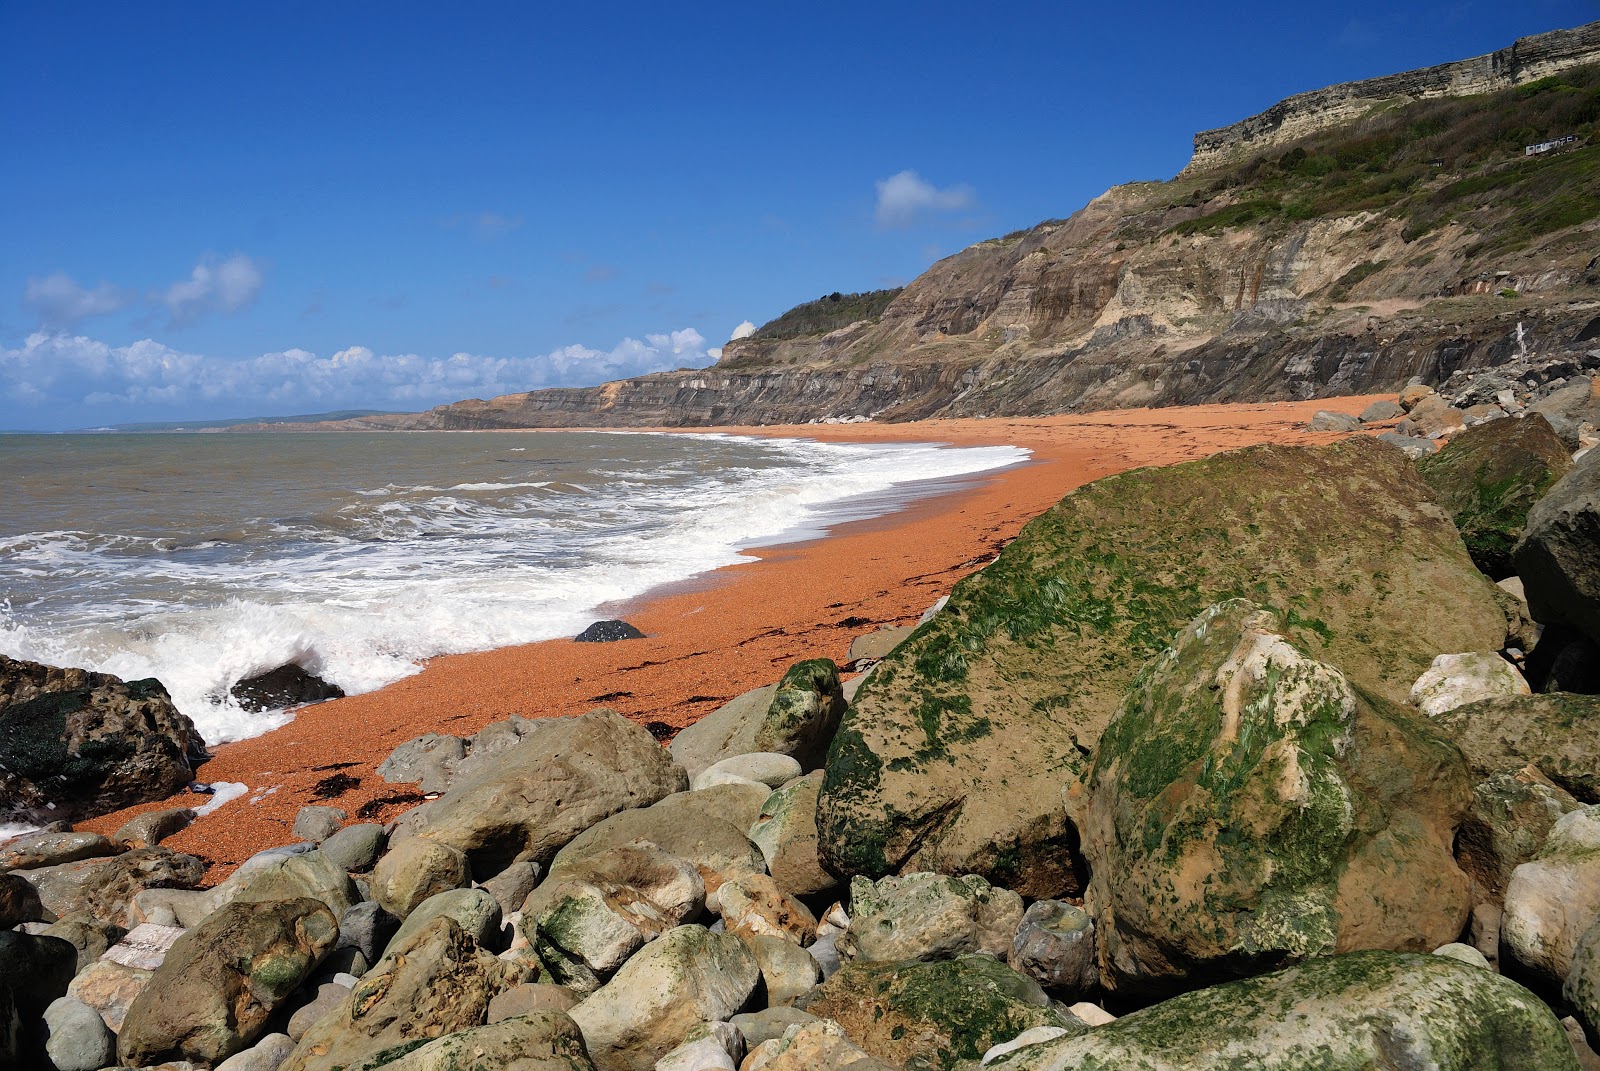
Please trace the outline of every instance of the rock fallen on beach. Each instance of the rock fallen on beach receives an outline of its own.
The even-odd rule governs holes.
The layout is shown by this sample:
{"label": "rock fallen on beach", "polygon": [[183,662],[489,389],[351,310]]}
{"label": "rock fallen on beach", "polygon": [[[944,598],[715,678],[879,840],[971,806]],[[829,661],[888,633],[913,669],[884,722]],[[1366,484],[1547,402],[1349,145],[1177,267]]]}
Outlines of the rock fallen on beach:
{"label": "rock fallen on beach", "polygon": [[266,672],[235,682],[228,691],[244,710],[254,712],[300,706],[346,696],[345,691],[339,686],[323,679],[297,664],[290,663]]}
{"label": "rock fallen on beach", "polygon": [[644,633],[625,621],[613,619],[593,623],[575,638],[575,642],[597,643],[612,642],[629,639],[644,638]]}

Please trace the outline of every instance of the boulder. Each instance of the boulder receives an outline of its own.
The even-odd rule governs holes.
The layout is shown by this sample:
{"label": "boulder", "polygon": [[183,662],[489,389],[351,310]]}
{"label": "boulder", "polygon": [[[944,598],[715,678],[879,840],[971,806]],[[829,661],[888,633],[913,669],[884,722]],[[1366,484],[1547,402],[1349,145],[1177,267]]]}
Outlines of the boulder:
{"label": "boulder", "polygon": [[490,1002],[486,1020],[490,1023],[543,1011],[554,1011],[567,1012],[579,1002],[580,996],[566,988],[558,985],[529,982],[515,986],[501,993]]}
{"label": "boulder", "polygon": [[1408,458],[1415,460],[1426,457],[1437,452],[1440,448],[1437,441],[1411,434],[1397,429],[1384,432],[1375,437],[1376,441],[1396,448]]}
{"label": "boulder", "polygon": [[336,833],[348,818],[346,812],[341,809],[333,807],[308,805],[301,808],[297,814],[292,830],[293,836],[302,841],[320,844]]}
{"label": "boulder", "polygon": [[121,849],[134,849],[152,847],[190,825],[196,816],[194,810],[180,807],[147,812],[128,821],[113,834],[112,839]]}
{"label": "boulder", "polygon": [[1512,552],[1516,574],[1522,579],[1532,617],[1547,626],[1559,624],[1572,626],[1593,641],[1600,642],[1600,557],[1594,550],[1600,543],[1600,450],[1586,455],[1571,471],[1554,484],[1529,512],[1524,533]]}
{"label": "boulder", "polygon": [[1469,914],[1469,884],[1452,857],[1453,834],[1470,803],[1470,781],[1459,753],[1424,723],[1373,693],[1357,690],[1340,670],[1312,658],[1290,641],[1275,614],[1232,599],[1202,613],[1141,675],[1098,747],[1087,778],[1084,850],[1089,862],[1102,980],[1109,988],[1155,996],[1352,947],[1428,951],[1459,936]]}
{"label": "boulder", "polygon": [[692,925],[672,929],[630,958],[608,983],[571,1010],[571,1016],[580,1027],[595,1066],[602,1071],[651,1071],[655,1061],[689,1038],[692,1031],[741,1011],[762,977],[757,962],[739,939]]}
{"label": "boulder", "polygon": [[0,845],[0,871],[31,869],[114,855],[119,849],[111,840],[98,834],[83,832],[44,833],[40,832],[17,838]]}
{"label": "boulder", "polygon": [[19,872],[38,888],[44,905],[58,917],[85,916],[117,924],[123,923],[133,898],[142,890],[156,888],[193,888],[204,876],[206,865],[202,860],[160,847],[133,850],[112,858],[87,860],[58,867]]}
{"label": "boulder", "polygon": [[1454,709],[1433,719],[1432,725],[1462,750],[1475,776],[1485,778],[1497,773],[1513,772],[1530,763],[1554,783],[1584,803],[1600,803],[1600,698],[1553,693],[1541,695],[1488,699]]}
{"label": "boulder", "polygon": [[153,679],[126,682],[108,674],[60,668],[0,656],[0,800],[5,800],[6,812],[39,822],[70,821],[169,796],[183,789],[192,779],[194,766],[205,757],[204,744],[190,719],[176,710],[163,684]]}
{"label": "boulder", "polygon": [[1431,1071],[1579,1071],[1563,1030],[1547,1006],[1522,987],[1491,972],[1438,956],[1369,951],[1319,958],[1276,973],[1191,992],[1132,1013],[1087,1032],[1020,1049],[989,1064],[996,1071],[1074,1071],[1085,1068],[1137,1068],[1141,1071],[1305,1071],[1311,1067],[1355,1071],[1382,1068],[1427,1068]]}
{"label": "boulder", "polygon": [[481,947],[494,951],[504,946],[500,939],[502,917],[501,907],[491,894],[481,889],[458,888],[436,893],[423,901],[407,914],[387,947],[399,948],[414,933],[436,918],[449,916]]}
{"label": "boulder", "polygon": [[417,783],[423,793],[444,793],[450,788],[454,778],[457,764],[466,757],[466,742],[459,737],[429,733],[406,742],[395,749],[385,761],[378,766],[376,772],[388,783]]}
{"label": "boulder", "polygon": [[46,912],[37,889],[25,879],[15,874],[3,873],[0,877],[0,929],[8,929],[27,922],[46,921]]}
{"label": "boulder", "polygon": [[773,753],[753,753],[748,755],[733,756],[719,761],[695,777],[690,784],[693,789],[707,788],[718,782],[712,779],[722,777],[733,777],[761,784],[773,790],[800,776],[802,772],[799,763],[791,756]]}
{"label": "boulder", "polygon": [[387,837],[381,825],[369,823],[359,823],[337,830],[320,843],[319,849],[325,857],[345,872],[363,872],[373,868],[387,844]]}
{"label": "boulder", "polygon": [[1420,383],[1412,383],[1402,389],[1398,396],[1398,404],[1404,412],[1410,412],[1418,404],[1424,400],[1435,395],[1435,389],[1428,385]]}
{"label": "boulder", "polygon": [[766,1003],[773,1008],[791,1005],[805,996],[822,980],[820,966],[810,954],[798,944],[785,938],[742,933],[737,934],[757,961],[761,974]]}
{"label": "boulder", "polygon": [[369,1066],[381,1054],[398,1055],[444,1035],[483,1025],[491,999],[524,979],[527,972],[480,949],[452,918],[441,917],[428,924],[364,975],[337,1009],[312,1025],[280,1071],[331,1071]]}
{"label": "boulder", "polygon": [[470,878],[466,854],[450,845],[418,838],[398,841],[380,858],[371,875],[370,886],[372,898],[392,915],[404,919],[422,902],[437,894],[466,886]]}
{"label": "boulder", "polygon": [[1528,413],[1540,415],[1547,420],[1569,450],[1581,450],[1584,425],[1600,428],[1600,379],[1577,376],[1565,386],[1551,393],[1528,407]]}
{"label": "boulder", "polygon": [[1572,963],[1563,986],[1562,995],[1591,1039],[1600,1040],[1600,918],[1581,937],[1572,959]]}
{"label": "boulder", "polygon": [[260,711],[284,709],[344,697],[346,693],[340,686],[327,681],[296,664],[291,663],[235,682],[228,691],[241,708],[247,711]]}
{"label": "boulder", "polygon": [[129,1008],[152,976],[153,970],[130,967],[115,961],[102,959],[84,968],[70,983],[68,994],[94,1008],[109,1028],[114,1032],[120,1029]]}
{"label": "boulder", "polygon": [[1516,868],[1506,889],[1501,935],[1501,957],[1507,971],[1547,990],[1558,989],[1569,974],[1580,939],[1600,917],[1600,805],[1589,805],[1562,816],[1553,826],[1537,858]]}
{"label": "boulder", "polygon": [[753,1050],[741,1066],[742,1071],[900,1071],[894,1067],[867,1054],[848,1037],[840,1025],[832,1021],[814,1018],[809,1022],[792,1025],[779,1038],[766,1041]]}
{"label": "boulder", "polygon": [[1466,428],[1465,414],[1435,394],[1422,400],[1412,407],[1402,427],[1408,426],[1413,433],[1433,440],[1454,434]]}
{"label": "boulder", "polygon": [[1028,525],[991,565],[957,583],[947,606],[879,665],[855,697],[831,749],[817,814],[823,862],[834,873],[876,877],[905,869],[977,873],[1033,899],[1077,892],[1076,840],[1063,798],[1142,666],[1207,605],[1240,593],[1279,611],[1290,639],[1379,696],[1403,704],[1414,681],[1440,652],[1500,649],[1507,627],[1495,587],[1472,563],[1452,525],[1404,456],[1359,436],[1317,447],[1259,446],[1171,467],[1131,471],[1081,487]]}
{"label": "boulder", "polygon": [[694,865],[702,877],[707,895],[715,891],[725,880],[765,871],[764,858],[745,833],[753,820],[753,815],[737,826],[723,818],[732,793],[744,794],[742,786],[726,785],[698,791],[675,793],[649,806],[619,812],[574,837],[551,861],[549,881],[583,859],[637,842],[648,842]]}
{"label": "boulder", "polygon": [[724,758],[760,752],[773,752],[794,757],[806,771],[819,767],[845,708],[837,666],[829,659],[811,659],[793,665],[775,687],[747,692],[678,734],[670,745],[673,757],[694,777]]}
{"label": "boulder", "polygon": [[1528,766],[1516,771],[1498,773],[1478,783],[1473,790],[1473,802],[1456,835],[1456,855],[1459,865],[1491,899],[1501,899],[1515,869],[1538,855],[1558,819],[1581,806],[1571,795],[1549,781],[1536,767]]}
{"label": "boulder", "polygon": [[594,622],[586,628],[575,638],[575,642],[592,643],[605,643],[631,639],[644,638],[645,634],[626,621],[615,619]]}
{"label": "boulder", "polygon": [[116,1038],[95,1009],[70,996],[64,996],[50,1003],[43,1016],[47,1030],[46,1052],[56,1071],[95,1071],[112,1065],[116,1059]]}
{"label": "boulder", "polygon": [[1492,698],[1530,695],[1532,690],[1517,668],[1497,654],[1462,653],[1441,655],[1435,658],[1431,667],[1414,684],[1411,693],[1411,701],[1424,715],[1435,716],[1466,704]]}
{"label": "boulder", "polygon": [[1315,413],[1304,429],[1309,433],[1349,433],[1361,430],[1361,421],[1358,417],[1347,414],[1322,410]]}
{"label": "boulder", "polygon": [[321,851],[314,850],[296,854],[263,853],[250,859],[210,893],[213,909],[232,902],[266,902],[309,897],[323,902],[337,918],[362,898],[350,876]]}
{"label": "boulder", "polygon": [[1523,532],[1530,508],[1572,468],[1569,452],[1544,418],[1536,415],[1519,420],[1498,420],[1481,424],[1457,435],[1439,452],[1418,462],[1422,477],[1452,516],[1476,565],[1496,581],[1516,573],[1511,553]]}
{"label": "boulder", "polygon": [[216,1066],[215,1071],[276,1071],[292,1052],[295,1046],[294,1040],[284,1033],[272,1033],[263,1036],[254,1046],[231,1057]]}
{"label": "boulder", "polygon": [[1051,1026],[1074,1032],[1088,1028],[1054,1009],[1036,982],[988,956],[970,955],[942,962],[850,963],[821,987],[805,1009],[808,1013],[838,1022],[850,1039],[872,1056],[898,1067],[950,1071],[962,1061],[976,1060],[993,1046],[1034,1027]]}
{"label": "boulder", "polygon": [[749,874],[724,882],[718,890],[718,906],[726,931],[739,936],[761,936],[783,938],[803,947],[816,939],[817,919],[804,904],[778,887],[771,877],[765,874]]}
{"label": "boulder", "polygon": [[569,1016],[558,1010],[543,1010],[445,1035],[382,1065],[384,1071],[564,1071],[594,1071],[595,1065],[589,1060],[582,1035]]}
{"label": "boulder", "polygon": [[1405,409],[1395,402],[1387,400],[1379,400],[1372,403],[1363,410],[1358,419],[1363,423],[1377,423],[1400,419],[1405,413]]}
{"label": "boulder", "polygon": [[879,661],[904,641],[915,629],[914,625],[886,627],[855,638],[848,649],[847,660],[850,664]]}
{"label": "boulder", "polygon": [[1009,957],[1010,965],[1035,980],[1056,998],[1065,1001],[1079,1000],[1100,986],[1094,922],[1082,908],[1058,901],[1040,900],[1029,906],[1014,937]]}
{"label": "boulder", "polygon": [[460,850],[470,859],[473,876],[484,881],[521,857],[544,865],[576,835],[619,811],[645,806],[687,786],[687,776],[647,731],[613,711],[601,709],[575,718],[552,718],[534,722],[515,745],[458,781],[440,798],[413,809],[402,818],[396,838],[413,836]]}
{"label": "boulder", "polygon": [[78,951],[77,971],[82,971],[100,958],[102,954],[124,937],[127,931],[124,927],[83,916],[76,916],[56,922],[42,932],[48,936],[58,937],[73,945]]}
{"label": "boulder", "polygon": [[50,1004],[67,993],[76,971],[77,950],[61,938],[0,929],[0,982],[13,984],[15,1006],[25,1026],[41,1019]]}
{"label": "boulder", "polygon": [[819,770],[788,783],[770,794],[763,805],[758,819],[749,831],[749,838],[760,850],[769,872],[780,888],[791,895],[803,897],[827,893],[839,883],[822,865],[818,855],[817,802],[823,778]]}
{"label": "boulder", "polygon": [[654,1071],[737,1071],[737,1065],[721,1042],[714,1037],[707,1035],[684,1042],[659,1059],[654,1066]]}
{"label": "boulder", "polygon": [[875,962],[945,959],[978,951],[1003,958],[1008,953],[1024,914],[1021,897],[1009,890],[993,886],[977,875],[953,877],[923,871],[874,881],[857,876],[851,883],[851,913],[848,929],[837,945],[843,959]]}
{"label": "boulder", "polygon": [[339,939],[335,950],[352,949],[357,952],[371,965],[378,962],[400,925],[400,921],[385,911],[374,901],[366,901],[352,906],[342,913],[339,920]]}
{"label": "boulder", "polygon": [[318,1021],[342,1006],[352,987],[336,982],[326,982],[316,987],[315,997],[297,1009],[289,1019],[286,1030],[291,1040],[297,1044]]}
{"label": "boulder", "polygon": [[219,909],[200,926],[180,936],[128,1011],[118,1035],[118,1057],[125,1063],[138,1066],[182,1058],[213,1065],[248,1047],[266,1031],[268,1017],[310,974],[338,940],[337,919],[322,901],[306,897],[278,902],[234,902]]}
{"label": "boulder", "polygon": [[739,1030],[751,1050],[767,1041],[781,1038],[790,1027],[822,1021],[807,1013],[791,1007],[774,1006],[756,1012],[742,1013],[731,1017],[728,1023]]}
{"label": "boulder", "polygon": [[480,887],[491,894],[501,906],[504,916],[520,910],[527,897],[538,884],[544,869],[535,863],[525,861],[513,863],[499,874],[482,883]]}
{"label": "boulder", "polygon": [[1447,957],[1471,966],[1486,970],[1491,969],[1490,963],[1483,953],[1473,946],[1458,942],[1452,942],[1434,950],[1432,955]]}

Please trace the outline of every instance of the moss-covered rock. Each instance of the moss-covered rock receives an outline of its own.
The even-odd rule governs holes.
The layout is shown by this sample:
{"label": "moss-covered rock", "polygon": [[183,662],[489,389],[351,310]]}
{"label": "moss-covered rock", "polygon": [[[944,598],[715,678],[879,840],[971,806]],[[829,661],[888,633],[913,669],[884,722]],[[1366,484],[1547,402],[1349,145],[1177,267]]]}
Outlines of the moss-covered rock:
{"label": "moss-covered rock", "polygon": [[1600,803],[1600,697],[1561,693],[1494,698],[1456,708],[1432,719],[1432,723],[1463,751],[1476,776],[1486,777],[1530,764],[1556,784],[1584,803]]}
{"label": "moss-covered rock", "polygon": [[857,876],[851,886],[849,927],[837,944],[843,958],[872,962],[945,959],[969,953],[985,953],[1003,958],[1008,952],[1024,914],[1021,897],[1008,889],[994,887],[977,875],[951,876],[923,872],[887,877],[876,882]]}
{"label": "moss-covered rock", "polygon": [[1096,916],[1102,978],[1109,988],[1162,995],[1203,982],[1269,970],[1309,957],[1360,947],[1426,951],[1455,939],[1469,914],[1468,881],[1452,859],[1452,836],[1470,801],[1470,782],[1460,753],[1399,707],[1355,688],[1338,669],[1310,658],[1284,637],[1275,615],[1235,599],[1206,610],[1137,679],[1121,712],[1104,733],[1088,775],[1084,846],[1093,875],[1089,898]]}
{"label": "moss-covered rock", "polygon": [[1473,790],[1473,803],[1457,834],[1456,849],[1457,861],[1490,897],[1501,898],[1515,868],[1533,859],[1542,848],[1553,826],[1562,816],[1581,806],[1571,795],[1549,781],[1536,767],[1528,766],[1516,771],[1497,773],[1478,783]]}
{"label": "moss-covered rock", "polygon": [[1567,625],[1584,633],[1591,640],[1600,644],[1600,557],[1594,550],[1600,543],[1600,451],[1591,450],[1530,509],[1523,536],[1512,552],[1517,572],[1522,580],[1533,617],[1546,625]]}
{"label": "moss-covered rock", "polygon": [[1078,1032],[1088,1030],[1082,1023],[1049,1007],[1049,1001],[1036,982],[988,956],[970,955],[947,961],[847,965],[824,984],[805,1009],[811,1014],[838,1022],[853,1041],[872,1056],[908,1071],[947,1071],[961,1061],[978,1059],[991,1047],[1035,1026],[1055,1026]]}
{"label": "moss-covered rock", "polygon": [[1549,488],[1572,468],[1569,451],[1544,417],[1535,413],[1521,420],[1491,420],[1456,435],[1443,450],[1418,462],[1422,476],[1451,514],[1475,563],[1496,580],[1515,574],[1512,551],[1523,531],[1529,510]]}
{"label": "moss-covered rock", "polygon": [[809,659],[792,665],[777,684],[745,693],[679,733],[670,746],[672,757],[688,771],[691,781],[717,762],[739,755],[767,752],[792,756],[808,771],[820,766],[846,707],[837,665],[829,659]]}
{"label": "moss-covered rock", "polygon": [[1563,987],[1563,997],[1570,1005],[1591,1041],[1600,1041],[1600,919],[1581,938]]}
{"label": "moss-covered rock", "polygon": [[1188,993],[1121,1018],[1090,1033],[1025,1048],[989,1064],[996,1071],[1236,1071],[1372,1071],[1379,1068],[1425,1068],[1436,1071],[1579,1071],[1564,1031],[1547,1006],[1527,990],[1491,972],[1444,957],[1371,951],[1316,959],[1277,973]]}
{"label": "moss-covered rock", "polygon": [[1360,686],[1403,703],[1413,682],[1440,652],[1499,649],[1507,627],[1491,583],[1473,565],[1453,526],[1404,455],[1362,438],[1322,447],[1256,447],[1168,468],[1131,471],[1085,486],[1030,523],[992,565],[958,583],[947,606],[884,660],[857,694],[830,751],[818,816],[824,862],[837,873],[876,876],[906,868],[979,873],[1029,896],[1052,896],[1075,889],[1074,838],[1063,798],[1141,667],[1206,606],[1229,597],[1246,597],[1279,613],[1288,637],[1313,657],[1334,662]]}
{"label": "moss-covered rock", "polygon": [[503,1071],[509,1067],[518,1071],[594,1071],[578,1027],[565,1013],[554,1010],[536,1010],[524,1015],[445,1035],[383,1065],[384,1071]]}

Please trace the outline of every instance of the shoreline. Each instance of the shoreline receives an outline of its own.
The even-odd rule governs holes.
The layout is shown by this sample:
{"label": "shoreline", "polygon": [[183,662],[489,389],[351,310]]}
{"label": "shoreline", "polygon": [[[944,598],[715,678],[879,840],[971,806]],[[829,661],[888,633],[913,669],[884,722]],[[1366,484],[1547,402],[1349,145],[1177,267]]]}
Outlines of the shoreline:
{"label": "shoreline", "polygon": [[[603,610],[639,626],[646,638],[607,644],[580,644],[560,639],[432,659],[418,673],[377,690],[300,709],[290,723],[256,737],[218,746],[195,776],[205,782],[244,782],[250,790],[162,843],[212,863],[206,882],[212,885],[255,851],[290,842],[298,808],[313,803],[340,807],[355,821],[387,822],[423,799],[413,785],[386,784],[374,770],[398,744],[430,731],[465,736],[514,713],[528,718],[574,715],[604,704],[657,729],[682,729],[744,691],[774,682],[795,660],[826,656],[843,665],[851,640],[882,627],[912,623],[961,578],[985,564],[1030,520],[1078,486],[1126,469],[1181,462],[1261,442],[1322,443],[1341,436],[1299,431],[1317,409],[1359,411],[1373,396],[1292,402],[1244,403],[1061,416],[751,427],[631,429],[687,434],[719,433],[841,442],[933,442],[964,446],[1014,445],[1031,450],[1031,461],[951,480],[959,486],[918,498],[889,513],[837,523],[820,536],[743,550],[752,559],[664,586]],[[183,794],[79,823],[77,828],[109,834],[135,814],[177,806],[200,806],[209,797]]]}

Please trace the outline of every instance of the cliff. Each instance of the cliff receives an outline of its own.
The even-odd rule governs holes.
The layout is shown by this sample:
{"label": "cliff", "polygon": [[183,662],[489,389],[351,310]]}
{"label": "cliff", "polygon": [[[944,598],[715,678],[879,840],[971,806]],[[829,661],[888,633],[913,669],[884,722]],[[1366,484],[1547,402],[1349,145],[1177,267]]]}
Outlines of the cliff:
{"label": "cliff", "polygon": [[[1526,40],[1482,60],[1309,94],[1207,140],[1209,156],[1170,181],[1117,186],[1070,216],[969,247],[937,264],[899,291],[831,295],[795,308],[747,338],[728,343],[716,367],[633,378],[592,388],[547,390],[457,403],[409,417],[366,418],[346,427],[459,428],[747,424],[1048,413],[1191,403],[1309,398],[1398,388],[1414,376],[1437,383],[1456,371],[1498,367],[1532,355],[1573,371],[1600,366],[1600,145],[1590,144],[1600,117],[1600,66],[1580,66],[1487,94],[1414,100],[1374,110],[1349,103],[1400,90],[1427,98],[1431,87],[1468,85],[1467,71],[1514,82],[1593,54],[1600,24]],[[1526,157],[1526,143],[1574,136],[1562,151]]]}

